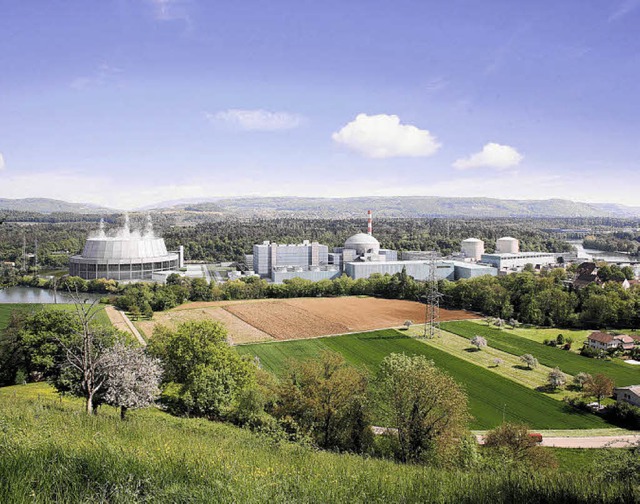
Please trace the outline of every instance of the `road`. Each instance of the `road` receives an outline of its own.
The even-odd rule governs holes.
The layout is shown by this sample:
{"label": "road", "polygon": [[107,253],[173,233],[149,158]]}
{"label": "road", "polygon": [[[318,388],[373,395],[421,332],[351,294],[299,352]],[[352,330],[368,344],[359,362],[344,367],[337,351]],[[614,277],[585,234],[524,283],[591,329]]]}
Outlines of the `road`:
{"label": "road", "polygon": [[[595,436],[573,437],[544,437],[541,445],[546,447],[569,448],[627,448],[640,443],[640,435],[622,435],[618,436]],[[479,435],[476,437],[479,443],[483,445],[483,436]]]}
{"label": "road", "polygon": [[565,448],[628,448],[635,444],[640,443],[640,435],[623,435],[621,436],[605,436],[583,437],[551,437],[543,438],[542,446]]}

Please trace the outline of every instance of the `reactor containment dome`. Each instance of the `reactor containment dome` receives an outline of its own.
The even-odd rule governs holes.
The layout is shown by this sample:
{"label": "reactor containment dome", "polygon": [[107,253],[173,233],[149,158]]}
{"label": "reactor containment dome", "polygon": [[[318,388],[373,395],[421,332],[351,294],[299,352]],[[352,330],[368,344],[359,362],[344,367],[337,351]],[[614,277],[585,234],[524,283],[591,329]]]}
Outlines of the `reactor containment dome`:
{"label": "reactor containment dome", "polygon": [[357,255],[374,254],[378,254],[380,250],[380,245],[377,239],[371,235],[363,233],[358,233],[346,239],[344,246],[345,249],[352,249],[356,250]]}
{"label": "reactor containment dome", "polygon": [[154,235],[149,219],[143,232],[131,231],[127,217],[124,227],[113,236],[106,236],[102,222],[98,233],[88,238],[81,254],[70,257],[70,275],[77,276],[87,280],[103,278],[121,281],[140,280],[151,280],[153,273],[178,270],[181,265],[181,259],[179,253],[168,252],[164,240]]}

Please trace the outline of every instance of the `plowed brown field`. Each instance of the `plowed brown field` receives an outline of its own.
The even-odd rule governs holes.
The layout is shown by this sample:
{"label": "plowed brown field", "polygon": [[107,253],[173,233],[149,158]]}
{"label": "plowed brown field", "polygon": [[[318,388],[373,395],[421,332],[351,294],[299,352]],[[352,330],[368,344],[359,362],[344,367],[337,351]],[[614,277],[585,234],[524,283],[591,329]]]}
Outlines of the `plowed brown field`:
{"label": "plowed brown field", "polygon": [[221,308],[213,306],[204,307],[198,302],[198,306],[191,309],[182,308],[165,312],[160,312],[154,313],[153,318],[148,321],[139,321],[135,323],[138,329],[144,333],[148,340],[152,336],[155,325],[164,325],[172,328],[176,328],[178,324],[188,321],[199,320],[210,320],[222,322],[228,330],[230,343],[237,344],[251,342],[268,341],[274,339],[268,334],[263,332]]}
{"label": "plowed brown field", "polygon": [[[281,300],[265,300],[226,302],[202,302],[185,304],[171,311],[155,313],[151,321],[136,324],[148,337],[152,336],[153,327],[158,323],[173,326],[185,320],[219,320],[225,324],[229,332],[230,340],[235,344],[272,340],[298,339],[403,326],[404,320],[410,320],[415,323],[425,323],[425,305],[416,302],[362,297],[337,297],[335,298],[301,298]],[[474,313],[440,309],[440,321],[480,318]]]}
{"label": "plowed brown field", "polygon": [[[228,305],[223,308],[251,325],[279,340],[286,339],[296,339],[354,332],[401,326],[406,319],[416,323],[425,323],[425,305],[409,301],[354,297],[338,297],[336,298],[303,298],[256,303],[248,303]],[[444,321],[479,318],[474,314],[463,311],[455,311],[440,309],[440,320]]]}

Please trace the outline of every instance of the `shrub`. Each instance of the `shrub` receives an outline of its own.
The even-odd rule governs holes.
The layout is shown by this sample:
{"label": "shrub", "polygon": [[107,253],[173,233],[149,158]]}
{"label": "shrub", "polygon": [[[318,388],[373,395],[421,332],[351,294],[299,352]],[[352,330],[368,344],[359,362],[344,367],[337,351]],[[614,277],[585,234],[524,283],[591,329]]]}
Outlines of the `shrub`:
{"label": "shrub", "polygon": [[640,408],[634,406],[628,403],[621,401],[619,401],[614,404],[608,406],[604,409],[603,414],[604,418],[608,421],[620,427],[635,430],[640,430]]}

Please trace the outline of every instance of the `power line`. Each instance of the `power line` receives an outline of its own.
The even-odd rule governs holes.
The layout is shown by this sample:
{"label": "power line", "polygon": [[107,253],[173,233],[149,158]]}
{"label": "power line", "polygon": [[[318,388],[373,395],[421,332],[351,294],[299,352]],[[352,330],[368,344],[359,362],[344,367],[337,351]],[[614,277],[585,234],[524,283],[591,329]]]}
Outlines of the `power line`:
{"label": "power line", "polygon": [[430,339],[441,336],[439,311],[440,305],[440,301],[443,296],[438,289],[437,264],[436,254],[433,252],[429,260],[429,275],[426,283],[425,312],[425,324],[423,337]]}

